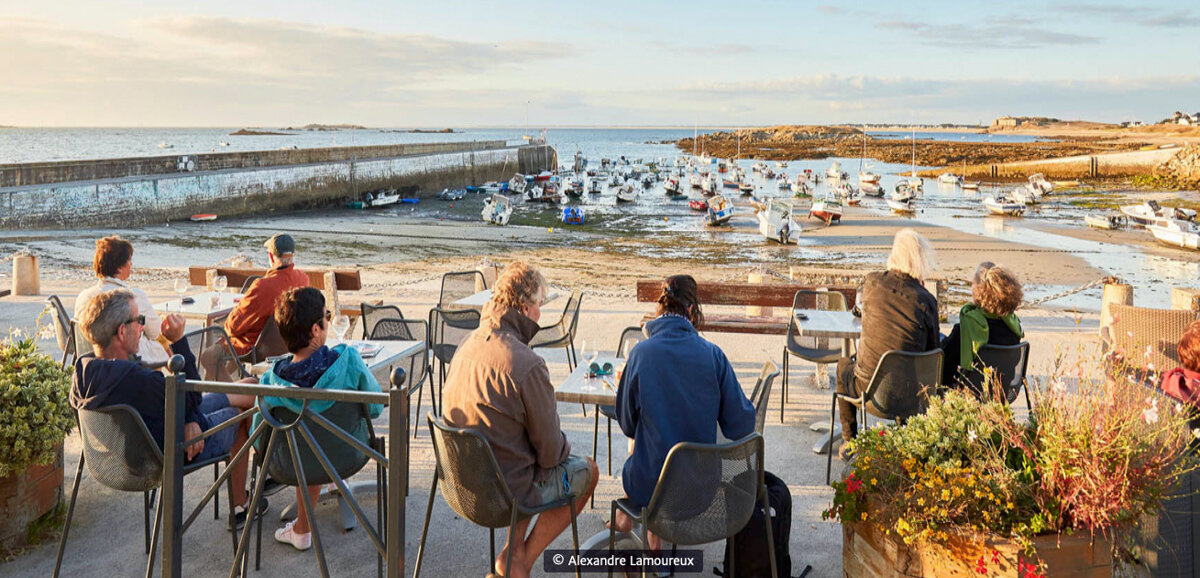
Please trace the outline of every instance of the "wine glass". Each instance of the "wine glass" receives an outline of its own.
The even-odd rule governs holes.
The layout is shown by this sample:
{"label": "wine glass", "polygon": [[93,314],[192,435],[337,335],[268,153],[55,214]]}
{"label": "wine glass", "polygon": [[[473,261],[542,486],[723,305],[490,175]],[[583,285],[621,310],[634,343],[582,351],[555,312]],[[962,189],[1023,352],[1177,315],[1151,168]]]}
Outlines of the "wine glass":
{"label": "wine glass", "polygon": [[348,316],[341,314],[339,314],[334,316],[332,324],[332,328],[337,336],[339,342],[344,342],[346,334],[350,328],[350,320]]}
{"label": "wine glass", "polygon": [[182,300],[190,285],[188,278],[179,278],[174,280],[174,288],[175,292],[179,294],[181,308],[182,310]]}
{"label": "wine glass", "polygon": [[228,286],[228,278],[222,275],[218,275],[213,278],[213,288],[216,292],[220,293],[224,291]]}
{"label": "wine glass", "polygon": [[593,375],[590,368],[598,356],[598,351],[595,350],[595,345],[587,340],[581,341],[580,353],[587,368],[587,379],[581,387],[581,391],[593,391],[599,389],[592,384],[592,380],[599,376]]}

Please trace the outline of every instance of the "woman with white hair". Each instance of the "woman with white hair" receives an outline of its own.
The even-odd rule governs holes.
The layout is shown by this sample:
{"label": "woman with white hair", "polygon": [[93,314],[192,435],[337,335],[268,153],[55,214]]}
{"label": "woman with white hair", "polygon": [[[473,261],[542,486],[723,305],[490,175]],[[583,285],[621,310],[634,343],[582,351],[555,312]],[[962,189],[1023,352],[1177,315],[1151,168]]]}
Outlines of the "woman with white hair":
{"label": "woman with white hair", "polygon": [[[837,372],[837,392],[851,396],[858,396],[866,389],[883,354],[890,350],[921,352],[933,350],[939,346],[938,308],[936,298],[923,286],[923,281],[936,265],[931,244],[913,230],[905,228],[896,233],[886,271],[868,274],[861,292],[862,332],[856,357],[840,359]],[[857,412],[852,404],[838,400],[843,440],[848,441],[858,434]],[[844,443],[839,454],[844,458],[848,450]]]}

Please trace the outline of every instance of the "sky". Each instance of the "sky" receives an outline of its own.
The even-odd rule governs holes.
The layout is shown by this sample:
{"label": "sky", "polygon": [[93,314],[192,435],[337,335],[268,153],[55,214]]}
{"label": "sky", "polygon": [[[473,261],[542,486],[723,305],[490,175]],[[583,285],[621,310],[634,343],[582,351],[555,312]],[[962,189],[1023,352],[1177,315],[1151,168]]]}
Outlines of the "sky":
{"label": "sky", "polygon": [[1117,122],[1127,120],[1156,121],[1177,111],[1200,112],[1200,5],[1188,2],[948,2],[927,0],[843,2],[791,0],[578,1],[236,0],[177,1],[0,0],[0,126],[285,126],[312,123],[352,123],[375,127],[525,126],[656,126],[872,123],[986,123],[1003,114]]}

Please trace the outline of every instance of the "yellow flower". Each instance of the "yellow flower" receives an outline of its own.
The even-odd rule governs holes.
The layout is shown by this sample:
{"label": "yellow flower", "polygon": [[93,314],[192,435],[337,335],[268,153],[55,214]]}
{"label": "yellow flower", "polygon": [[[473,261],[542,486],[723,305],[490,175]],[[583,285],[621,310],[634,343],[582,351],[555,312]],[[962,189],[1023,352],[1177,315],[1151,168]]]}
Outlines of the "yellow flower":
{"label": "yellow flower", "polygon": [[868,513],[864,512],[862,513],[861,514],[861,518],[864,522],[867,518],[867,514]]}
{"label": "yellow flower", "polygon": [[949,490],[947,489],[943,489],[941,495],[941,499],[944,500],[949,500],[951,496]]}
{"label": "yellow flower", "polygon": [[877,480],[876,478],[872,478],[870,481],[871,485],[873,486],[877,485]]}
{"label": "yellow flower", "polygon": [[1013,502],[1010,501],[1006,504],[1008,509],[1014,509],[1014,505]]}
{"label": "yellow flower", "polygon": [[925,500],[923,497],[918,499],[918,506],[924,506],[925,504]]}

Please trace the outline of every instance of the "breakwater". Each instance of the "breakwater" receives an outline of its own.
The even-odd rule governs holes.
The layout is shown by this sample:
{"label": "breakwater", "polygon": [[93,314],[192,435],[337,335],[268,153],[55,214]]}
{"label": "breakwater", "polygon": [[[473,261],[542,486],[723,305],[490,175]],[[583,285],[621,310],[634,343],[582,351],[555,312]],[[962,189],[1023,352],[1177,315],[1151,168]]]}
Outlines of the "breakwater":
{"label": "breakwater", "polygon": [[515,172],[535,172],[557,166],[555,150],[545,145],[508,146],[504,140],[465,142],[407,144],[256,151],[0,165],[0,227],[10,229],[142,224],[184,219],[199,212],[230,216],[330,206],[357,198],[363,192],[389,188],[399,189],[409,196],[428,197],[446,187],[456,187],[509,178]]}

